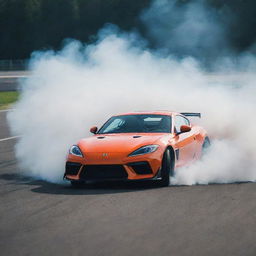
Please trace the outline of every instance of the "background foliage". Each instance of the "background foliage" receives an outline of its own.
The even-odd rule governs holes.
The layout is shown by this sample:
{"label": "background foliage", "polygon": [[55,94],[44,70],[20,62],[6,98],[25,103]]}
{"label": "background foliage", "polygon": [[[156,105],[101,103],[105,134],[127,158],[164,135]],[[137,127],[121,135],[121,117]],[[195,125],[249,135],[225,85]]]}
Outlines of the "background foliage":
{"label": "background foliage", "polygon": [[[106,23],[112,23],[117,24],[120,28],[128,31],[136,27],[146,37],[143,25],[139,19],[139,15],[143,9],[150,5],[151,0],[46,0],[0,0],[0,59],[17,59],[28,58],[33,50],[40,50],[52,48],[59,49],[64,38],[74,38],[86,42],[93,40],[93,35]],[[205,1],[223,13],[223,18],[227,13],[231,14],[232,19],[223,19],[223,22],[229,22],[229,39],[233,48],[239,51],[247,49],[254,43],[256,36],[255,30],[256,26],[256,0],[207,0]],[[185,4],[188,0],[176,0]]]}

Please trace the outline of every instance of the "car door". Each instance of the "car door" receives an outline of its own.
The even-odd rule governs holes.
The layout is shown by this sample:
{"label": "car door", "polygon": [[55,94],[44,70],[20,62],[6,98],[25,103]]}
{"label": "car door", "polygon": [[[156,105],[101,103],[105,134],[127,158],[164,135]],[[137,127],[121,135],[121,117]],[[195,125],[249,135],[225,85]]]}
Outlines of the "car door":
{"label": "car door", "polygon": [[195,138],[193,128],[193,126],[190,132],[187,132],[179,134],[181,125],[185,125],[190,126],[190,123],[188,119],[180,115],[176,115],[175,117],[174,115],[174,131],[176,135],[175,138],[176,155],[177,161],[177,166],[181,166],[185,165],[189,163],[194,159],[195,151]]}

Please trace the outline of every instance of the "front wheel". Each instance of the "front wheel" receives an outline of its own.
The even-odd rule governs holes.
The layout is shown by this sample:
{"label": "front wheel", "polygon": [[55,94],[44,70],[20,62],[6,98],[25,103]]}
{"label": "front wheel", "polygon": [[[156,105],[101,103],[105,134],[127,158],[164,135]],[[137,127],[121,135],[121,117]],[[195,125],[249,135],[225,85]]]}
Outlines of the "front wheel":
{"label": "front wheel", "polygon": [[171,153],[169,149],[167,149],[164,154],[162,162],[161,173],[161,180],[160,182],[161,186],[169,186],[170,184],[170,176],[173,176],[174,172],[174,166],[171,157]]}

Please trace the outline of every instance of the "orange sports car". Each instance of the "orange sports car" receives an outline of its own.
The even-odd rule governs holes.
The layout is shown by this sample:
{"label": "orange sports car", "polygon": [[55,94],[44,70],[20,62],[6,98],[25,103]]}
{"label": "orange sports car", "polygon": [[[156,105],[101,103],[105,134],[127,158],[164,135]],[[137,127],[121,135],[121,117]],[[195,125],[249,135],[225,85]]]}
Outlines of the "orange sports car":
{"label": "orange sports car", "polygon": [[73,186],[89,181],[112,180],[143,180],[147,179],[158,180],[162,186],[168,186],[170,182],[170,176],[174,176],[176,168],[186,165],[200,158],[204,149],[210,145],[210,141],[206,131],[202,127],[191,124],[188,117],[192,116],[201,117],[201,113],[182,113],[163,111],[158,111],[154,112],[135,112],[116,115],[110,118],[100,129],[93,127],[89,130],[95,135],[91,137],[80,140],[77,145],[73,145],[70,149],[67,159],[64,178],[70,181]]}

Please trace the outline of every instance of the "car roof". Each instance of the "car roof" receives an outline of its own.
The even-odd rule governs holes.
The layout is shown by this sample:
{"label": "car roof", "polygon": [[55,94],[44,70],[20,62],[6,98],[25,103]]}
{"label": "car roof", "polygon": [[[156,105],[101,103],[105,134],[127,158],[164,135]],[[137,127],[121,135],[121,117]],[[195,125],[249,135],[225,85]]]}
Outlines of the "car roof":
{"label": "car roof", "polygon": [[166,115],[170,116],[179,114],[181,113],[176,112],[163,110],[163,111],[161,110],[159,111],[138,111],[130,112],[122,113],[114,115],[115,116],[130,115]]}

